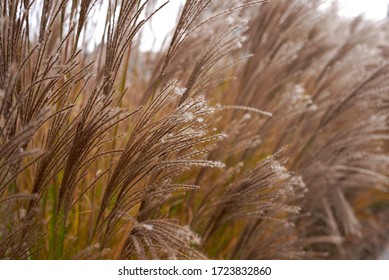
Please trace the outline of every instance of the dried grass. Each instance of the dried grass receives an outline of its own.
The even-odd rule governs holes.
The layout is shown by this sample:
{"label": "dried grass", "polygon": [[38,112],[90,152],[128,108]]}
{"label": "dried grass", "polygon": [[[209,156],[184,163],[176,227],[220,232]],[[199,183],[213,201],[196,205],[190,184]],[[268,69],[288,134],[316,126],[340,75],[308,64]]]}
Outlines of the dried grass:
{"label": "dried grass", "polygon": [[[192,259],[205,258],[228,259],[367,259],[379,257],[388,233],[389,199],[387,193],[389,182],[388,138],[389,82],[387,23],[371,23],[359,17],[351,21],[338,18],[333,10],[319,11],[320,0],[231,1],[187,0],[182,10],[168,48],[156,53],[142,53],[139,47],[140,30],[153,15],[162,11],[167,2],[158,7],[157,1],[110,0],[102,43],[89,53],[85,33],[92,30],[90,23],[93,13],[101,4],[99,0],[7,1],[0,2],[0,259]],[[38,11],[40,16],[35,28],[32,15]]]}

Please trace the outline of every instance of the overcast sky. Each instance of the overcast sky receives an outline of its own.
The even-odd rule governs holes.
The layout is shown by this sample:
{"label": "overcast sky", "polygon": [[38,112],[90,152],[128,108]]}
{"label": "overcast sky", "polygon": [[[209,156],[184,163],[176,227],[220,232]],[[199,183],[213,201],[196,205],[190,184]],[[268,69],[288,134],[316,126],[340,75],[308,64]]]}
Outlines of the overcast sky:
{"label": "overcast sky", "polygon": [[[142,39],[141,50],[158,50],[162,44],[166,34],[167,34],[174,28],[175,20],[177,16],[177,12],[182,4],[183,6],[184,0],[171,0],[160,12],[155,15],[151,24],[152,28],[148,25],[144,30],[144,35]],[[389,0],[338,0],[340,10],[339,15],[347,17],[354,17],[360,14],[364,14],[367,19],[380,20],[386,18]],[[159,3],[164,3],[164,0],[160,0]],[[155,36],[151,35],[153,31]],[[331,2],[332,0],[326,0]],[[278,0],[271,0],[276,1]]]}
{"label": "overcast sky", "polygon": [[[146,24],[144,28],[142,29],[143,35],[141,39],[141,50],[146,51],[152,50],[155,51],[159,51],[165,38],[172,30],[175,26],[179,10],[185,2],[185,0],[170,0],[170,2],[152,17],[152,21]],[[382,20],[386,18],[388,9],[389,0],[322,0],[327,2],[338,1],[340,10],[339,15],[347,17],[354,17],[360,14],[364,14],[366,18],[373,20]],[[98,8],[92,16],[92,23],[94,32],[87,32],[86,39],[89,43],[88,48],[92,52],[96,46],[100,44],[104,28],[105,21],[104,21],[108,7],[108,1],[99,1],[102,5],[97,5]],[[32,22],[31,26],[37,28],[39,23],[39,14],[43,0],[36,0],[37,5],[34,7],[39,7],[31,11]],[[161,5],[169,0],[158,0],[158,4]],[[277,0],[269,0],[272,1],[279,1]]]}
{"label": "overcast sky", "polygon": [[386,17],[389,0],[338,0],[341,9],[340,14],[346,16],[355,16],[362,13],[368,18],[372,19],[376,19],[380,20]]}

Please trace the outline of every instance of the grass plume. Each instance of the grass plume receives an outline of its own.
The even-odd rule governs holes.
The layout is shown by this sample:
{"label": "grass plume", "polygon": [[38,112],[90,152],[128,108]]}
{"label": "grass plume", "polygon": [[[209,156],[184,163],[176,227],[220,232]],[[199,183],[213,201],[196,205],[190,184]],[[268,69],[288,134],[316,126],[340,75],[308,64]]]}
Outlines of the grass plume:
{"label": "grass plume", "polygon": [[142,52],[139,47],[144,26],[171,3],[152,0],[109,0],[105,16],[105,27],[99,44],[91,48],[90,34],[98,33],[92,20],[104,3],[99,0],[60,0],[48,1],[4,0],[0,5],[0,258],[5,259],[326,259],[374,259],[380,257],[389,231],[389,169],[388,120],[389,106],[388,22],[372,23],[360,17],[351,20],[338,17],[334,7],[322,11],[319,0],[226,1],[208,0],[186,0],[166,47],[157,52]]}

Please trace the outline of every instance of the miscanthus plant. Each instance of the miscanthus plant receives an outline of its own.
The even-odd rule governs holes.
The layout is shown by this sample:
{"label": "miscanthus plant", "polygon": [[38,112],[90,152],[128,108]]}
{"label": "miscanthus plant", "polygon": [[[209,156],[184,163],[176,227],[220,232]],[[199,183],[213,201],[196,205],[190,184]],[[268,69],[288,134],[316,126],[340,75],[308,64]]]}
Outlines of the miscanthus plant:
{"label": "miscanthus plant", "polygon": [[[5,259],[305,259],[313,258],[362,259],[379,257],[389,232],[389,185],[388,128],[389,103],[388,24],[368,23],[360,17],[352,20],[338,18],[334,7],[326,11],[319,10],[320,0],[233,1],[187,0],[182,7],[174,29],[160,52],[141,52],[139,44],[144,25],[170,4],[152,0],[53,0],[5,0],[0,2],[0,258]],[[96,15],[103,5],[108,5],[106,16],[97,19],[106,23],[100,35],[96,26]]]}

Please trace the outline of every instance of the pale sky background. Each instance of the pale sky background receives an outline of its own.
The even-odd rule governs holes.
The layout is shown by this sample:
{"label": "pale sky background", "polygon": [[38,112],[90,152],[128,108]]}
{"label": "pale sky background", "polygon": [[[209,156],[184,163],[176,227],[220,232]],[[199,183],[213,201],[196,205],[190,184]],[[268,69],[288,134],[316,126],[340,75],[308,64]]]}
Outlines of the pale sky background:
{"label": "pale sky background", "polygon": [[[178,12],[185,2],[185,0],[170,0],[170,2],[157,13],[153,16],[152,21],[146,24],[142,30],[143,34],[141,41],[141,50],[146,51],[152,50],[156,51],[160,50],[167,35],[172,31],[175,26],[176,20],[178,16]],[[385,19],[387,15],[389,0],[323,0],[328,2],[337,1],[340,9],[339,14],[345,17],[354,17],[360,14],[364,14],[367,19],[380,21]],[[105,18],[108,6],[108,1],[100,1],[97,3],[103,3],[92,16],[92,24],[96,27],[91,29],[94,32],[87,32],[86,37],[86,41],[91,43],[88,48],[91,52],[94,48],[94,46],[100,43],[104,29]],[[37,8],[32,11],[32,27],[37,28],[39,21],[39,13],[42,8]],[[41,7],[43,0],[36,0],[37,4],[36,7]],[[158,0],[158,6],[166,2],[168,0]],[[274,2],[278,0],[270,0]]]}
{"label": "pale sky background", "polygon": [[[155,15],[151,24],[151,29],[149,24],[144,29],[144,35],[141,42],[141,49],[144,51],[151,50],[158,51],[162,45],[165,37],[174,27],[175,21],[178,11],[185,1],[186,0],[171,0],[164,8]],[[340,10],[339,15],[346,17],[354,17],[364,13],[366,19],[377,20],[382,20],[386,18],[388,8],[389,0],[338,0]],[[167,1],[159,0],[159,5]],[[326,0],[329,2],[336,1],[336,0]],[[151,35],[154,33],[155,36]],[[276,1],[278,0],[271,0]]]}
{"label": "pale sky background", "polygon": [[380,20],[386,18],[389,1],[387,0],[339,0],[338,2],[340,5],[341,10],[340,13],[343,16],[354,17],[361,13],[365,14],[366,18]]}
{"label": "pale sky background", "polygon": [[[147,23],[142,30],[143,34],[141,44],[141,51],[147,51],[151,50],[158,51],[161,47],[166,36],[168,34],[174,29],[177,17],[178,17],[178,12],[185,2],[185,0],[170,0],[170,2],[166,5],[152,17],[152,20]],[[102,35],[104,28],[105,20],[104,22],[105,17],[108,7],[108,1],[103,1],[103,5],[101,6],[100,11],[96,13],[93,17],[96,25],[96,34],[91,34],[91,40],[87,40],[90,42],[94,42],[97,46],[101,40],[100,32]],[[156,8],[160,6],[169,0],[158,0]],[[94,48],[92,43],[91,49]]]}

